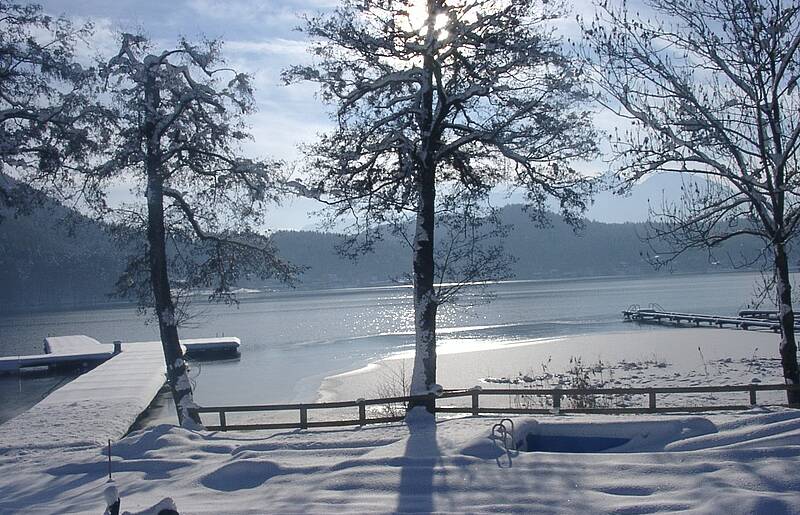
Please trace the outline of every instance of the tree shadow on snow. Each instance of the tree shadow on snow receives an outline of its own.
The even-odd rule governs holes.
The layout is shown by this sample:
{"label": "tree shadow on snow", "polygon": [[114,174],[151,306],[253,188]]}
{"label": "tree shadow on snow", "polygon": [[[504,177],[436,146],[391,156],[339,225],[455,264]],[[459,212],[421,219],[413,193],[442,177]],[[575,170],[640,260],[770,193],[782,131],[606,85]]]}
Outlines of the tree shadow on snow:
{"label": "tree shadow on snow", "polygon": [[409,435],[402,463],[399,491],[398,504],[395,511],[402,513],[429,513],[435,510],[433,497],[435,468],[441,457],[437,441],[436,423],[431,421],[431,423],[413,424],[409,425]]}

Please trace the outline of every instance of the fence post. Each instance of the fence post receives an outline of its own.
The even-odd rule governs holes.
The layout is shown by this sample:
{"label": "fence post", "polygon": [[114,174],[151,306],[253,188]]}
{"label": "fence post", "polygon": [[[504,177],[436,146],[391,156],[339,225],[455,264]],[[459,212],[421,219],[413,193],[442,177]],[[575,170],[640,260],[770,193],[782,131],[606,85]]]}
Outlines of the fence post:
{"label": "fence post", "polygon": [[359,415],[359,425],[363,427],[366,423],[366,407],[364,398],[359,398],[356,402],[358,403]]}
{"label": "fence post", "polygon": [[757,403],[757,390],[753,387],[749,388],[750,405],[756,405]]}
{"label": "fence post", "polygon": [[219,417],[220,425],[222,431],[226,431],[226,414],[224,410],[221,410],[217,413],[219,413]]}
{"label": "fence post", "polygon": [[436,401],[436,396],[433,392],[429,392],[427,396],[427,400],[426,402],[428,411],[433,414],[435,414]]}
{"label": "fence post", "polygon": [[472,416],[479,416],[479,396],[481,388],[478,386],[472,388],[471,398],[472,404]]}
{"label": "fence post", "polygon": [[307,408],[305,407],[301,407],[300,410],[300,425],[301,429],[307,429],[308,425],[307,417]]}
{"label": "fence post", "polygon": [[[553,411],[556,415],[560,412],[561,404],[561,400],[562,394],[558,391],[554,391],[552,395],[553,399]],[[557,385],[556,390],[557,390],[561,387]]]}
{"label": "fence post", "polygon": [[652,391],[650,392],[649,393],[649,408],[652,412],[656,410],[656,392]]}

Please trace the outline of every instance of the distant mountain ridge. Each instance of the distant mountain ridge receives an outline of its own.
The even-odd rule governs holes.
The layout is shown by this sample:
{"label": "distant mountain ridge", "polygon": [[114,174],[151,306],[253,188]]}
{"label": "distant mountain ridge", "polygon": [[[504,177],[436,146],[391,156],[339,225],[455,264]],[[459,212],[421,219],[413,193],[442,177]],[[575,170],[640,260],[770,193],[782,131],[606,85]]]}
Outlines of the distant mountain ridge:
{"label": "distant mountain ridge", "polygon": [[[758,255],[759,243],[753,239],[734,240],[714,252],[712,257],[705,251],[693,251],[680,258],[667,270],[656,271],[646,259],[650,247],[640,238],[647,233],[646,223],[607,223],[586,221],[584,228],[577,232],[555,215],[550,215],[550,227],[537,227],[520,205],[508,205],[501,209],[501,222],[512,227],[504,243],[507,252],[516,258],[512,271],[516,279],[560,278],[614,275],[642,275],[674,272],[695,273],[731,270]],[[355,263],[335,254],[332,249],[342,240],[339,235],[309,231],[281,231],[274,234],[275,241],[283,256],[293,262],[310,267],[304,275],[304,284],[325,287],[330,283],[359,285],[385,283],[389,277],[395,277],[411,269],[411,252],[404,244],[396,240],[385,240],[377,245],[374,252],[360,257]]]}
{"label": "distant mountain ridge", "polygon": [[[105,227],[78,215],[73,217],[78,223],[69,226],[73,236],[59,220],[69,213],[66,208],[51,206],[36,210],[28,216],[6,216],[0,225],[0,308],[5,310],[37,306],[41,308],[109,303],[115,301],[108,296],[125,265],[126,251],[113,241]],[[552,215],[550,227],[536,227],[520,205],[509,205],[501,209],[501,220],[512,227],[505,244],[507,251],[516,258],[512,271],[516,279],[556,278],[590,276],[659,274],[643,259],[649,247],[639,238],[647,230],[643,223],[612,224],[589,221],[577,234],[556,215]],[[411,269],[411,254],[405,243],[390,238],[376,245],[375,250],[353,261],[337,254],[336,248],[342,241],[341,235],[311,231],[277,231],[272,237],[283,258],[308,268],[301,278],[299,288],[320,288],[388,284]],[[754,257],[758,249],[758,242],[751,240],[730,241],[711,261],[706,252],[696,251],[685,255],[672,266],[674,271],[691,273],[733,269],[733,262],[727,257]],[[275,288],[281,285],[250,283],[239,286]]]}

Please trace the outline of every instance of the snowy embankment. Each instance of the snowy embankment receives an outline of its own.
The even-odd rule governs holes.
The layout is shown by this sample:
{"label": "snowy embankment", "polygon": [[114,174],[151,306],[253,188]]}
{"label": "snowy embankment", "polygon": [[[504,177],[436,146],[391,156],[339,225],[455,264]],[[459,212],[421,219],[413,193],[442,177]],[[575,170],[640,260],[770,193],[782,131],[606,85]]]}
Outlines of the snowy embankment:
{"label": "snowy embankment", "polygon": [[163,355],[160,345],[140,344],[126,344],[121,353],[52,393],[30,409],[0,426],[0,455],[7,459],[26,455],[47,453],[52,460],[60,453],[78,449],[95,448],[106,443],[108,439],[117,440],[127,432],[137,418],[148,406],[164,383],[165,369]]}
{"label": "snowy embankment", "polygon": [[[139,511],[171,496],[182,514],[407,512],[496,513],[645,513],[685,511],[696,513],[798,513],[800,494],[800,411],[755,409],[751,412],[705,416],[572,416],[516,418],[516,439],[523,443],[523,451],[508,451],[488,437],[497,418],[484,417],[443,420],[434,426],[410,427],[400,424],[354,429],[234,433],[201,433],[165,425],[134,433],[113,446],[113,468],[124,510]],[[0,512],[51,513],[102,512],[107,463],[101,447],[76,453],[18,461],[0,456],[0,467],[14,466],[14,474],[0,475]],[[628,439],[623,445],[600,452],[524,452],[527,435],[545,437]]]}
{"label": "snowy embankment", "polygon": [[[646,387],[765,384],[783,383],[778,352],[780,336],[770,332],[706,328],[675,328],[643,327],[633,331],[536,340],[504,344],[491,349],[469,340],[445,340],[438,358],[437,382],[450,389],[470,388],[477,385],[483,388],[548,388],[558,385],[565,387]],[[412,361],[408,353],[401,353],[361,369],[326,378],[320,389],[320,400],[329,401],[401,395],[401,384],[410,377]],[[669,403],[711,404],[730,399],[746,404],[746,394],[706,394],[683,397],[676,395],[665,396]],[[785,393],[759,393],[759,401],[785,402]]]}

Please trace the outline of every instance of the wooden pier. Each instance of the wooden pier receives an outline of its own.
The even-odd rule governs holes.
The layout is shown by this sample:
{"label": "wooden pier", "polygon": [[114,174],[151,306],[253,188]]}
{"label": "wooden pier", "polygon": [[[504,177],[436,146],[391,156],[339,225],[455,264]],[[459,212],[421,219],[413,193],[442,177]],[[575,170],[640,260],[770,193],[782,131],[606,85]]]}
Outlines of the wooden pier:
{"label": "wooden pier", "polygon": [[[672,323],[676,325],[687,324],[699,327],[703,325],[714,326],[721,328],[726,327],[733,327],[744,330],[751,329],[767,329],[777,333],[781,329],[773,311],[741,310],[738,317],[731,317],[715,315],[666,311],[659,306],[654,305],[649,308],[641,308],[637,306],[632,306],[622,312],[625,321],[632,321],[642,323]],[[800,326],[796,324],[795,331],[800,330]]]}
{"label": "wooden pier", "polygon": [[[0,455],[45,455],[54,449],[65,450],[90,448],[105,445],[107,441],[121,439],[151,403],[165,383],[165,365],[161,342],[133,342],[104,344],[87,336],[48,337],[45,341],[45,355],[2,358],[0,371],[15,372],[26,366],[55,366],[65,363],[79,364],[93,362],[99,365],[54,391],[28,410],[0,425]],[[237,353],[241,341],[234,337],[181,340],[187,355],[194,353]]]}
{"label": "wooden pier", "polygon": [[54,391],[28,410],[0,425],[0,453],[8,455],[30,456],[45,455],[57,448],[60,452],[103,446],[109,439],[116,440],[124,436],[140,415],[150,404],[165,382],[165,367],[163,353],[160,348],[152,345],[131,345],[117,355]]}

